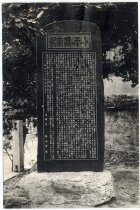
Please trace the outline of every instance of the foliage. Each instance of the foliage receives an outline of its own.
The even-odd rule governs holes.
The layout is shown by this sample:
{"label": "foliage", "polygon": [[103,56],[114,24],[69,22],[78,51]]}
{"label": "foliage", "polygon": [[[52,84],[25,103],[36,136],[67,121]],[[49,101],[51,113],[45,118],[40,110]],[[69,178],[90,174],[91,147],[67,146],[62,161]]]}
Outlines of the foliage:
{"label": "foliage", "polygon": [[[93,4],[83,3],[17,3],[3,4],[2,8],[3,22],[3,93],[3,100],[9,103],[13,110],[18,109],[16,110],[24,109],[24,116],[28,117],[32,116],[36,116],[36,64],[35,57],[36,53],[35,49],[36,43],[36,36],[44,33],[43,28],[46,24],[56,21],[65,20],[82,20],[92,22],[97,24],[101,30],[102,40],[103,62],[103,74],[104,78],[108,78],[110,74],[114,74],[123,78],[123,81],[131,81],[133,88],[138,82],[138,42],[137,44],[138,37],[137,30],[138,24],[137,20],[138,12],[137,3],[95,3]],[[107,52],[109,52],[114,51],[113,59],[107,58]],[[23,115],[17,117],[19,118],[23,117]],[[15,118],[14,114],[13,118]]]}

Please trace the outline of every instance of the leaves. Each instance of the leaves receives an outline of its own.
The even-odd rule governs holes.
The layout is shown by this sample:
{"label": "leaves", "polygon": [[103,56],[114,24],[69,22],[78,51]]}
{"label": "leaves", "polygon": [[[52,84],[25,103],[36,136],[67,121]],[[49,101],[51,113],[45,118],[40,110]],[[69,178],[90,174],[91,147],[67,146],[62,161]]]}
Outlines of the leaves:
{"label": "leaves", "polygon": [[3,70],[4,90],[3,99],[9,103],[10,103],[13,109],[21,108],[28,110],[29,115],[35,115],[36,109],[35,103],[36,97],[35,93],[36,87],[35,51],[36,53],[35,45],[36,35],[44,34],[43,26],[54,21],[69,20],[69,19],[76,20],[82,20],[95,23],[98,25],[101,31],[102,39],[103,63],[103,74],[104,78],[109,78],[110,73],[123,78],[123,81],[132,81],[133,88],[138,82],[138,32],[138,19],[137,21],[138,12],[137,3],[85,3],[27,3],[11,3],[2,5],[3,36]]}

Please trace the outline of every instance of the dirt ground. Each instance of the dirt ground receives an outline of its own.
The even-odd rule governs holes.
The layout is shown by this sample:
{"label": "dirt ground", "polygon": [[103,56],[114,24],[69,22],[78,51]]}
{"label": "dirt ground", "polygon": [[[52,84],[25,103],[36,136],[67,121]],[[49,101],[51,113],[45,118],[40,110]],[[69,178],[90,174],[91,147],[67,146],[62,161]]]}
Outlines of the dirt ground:
{"label": "dirt ground", "polygon": [[[117,166],[109,166],[105,168],[111,171],[114,178],[114,182],[116,194],[116,198],[114,198],[109,202],[99,206],[97,206],[98,208],[102,207],[103,208],[111,207],[112,208],[117,208],[122,207],[127,208],[132,207],[136,208],[139,207],[140,209],[139,200],[139,167],[137,166],[127,166],[121,165]],[[29,170],[25,172],[23,173],[25,174],[22,173],[17,176],[10,179],[4,182],[4,208],[37,208],[40,206],[34,206],[31,200],[29,199],[28,194],[18,187],[17,184],[22,177],[27,175],[29,173],[33,173],[31,172],[33,171]],[[64,206],[60,206],[62,205],[56,206],[49,206],[49,208],[59,207],[60,208],[69,208],[67,207],[74,208],[85,208],[88,206],[74,206],[74,204],[70,205],[70,204]],[[34,167],[33,172],[35,169]]]}

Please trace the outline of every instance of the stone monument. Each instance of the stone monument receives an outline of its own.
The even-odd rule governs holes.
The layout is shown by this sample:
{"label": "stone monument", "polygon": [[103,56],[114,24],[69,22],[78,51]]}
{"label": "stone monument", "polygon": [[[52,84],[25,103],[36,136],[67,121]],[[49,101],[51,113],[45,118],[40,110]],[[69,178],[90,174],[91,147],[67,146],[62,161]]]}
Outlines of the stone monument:
{"label": "stone monument", "polygon": [[115,196],[113,184],[113,179],[110,171],[103,170],[104,150],[104,98],[102,72],[102,57],[100,32],[97,26],[91,23],[80,21],[61,21],[48,25],[44,28],[46,35],[37,38],[37,58],[38,80],[37,101],[38,99],[38,157],[37,166],[38,172],[31,173],[22,179],[19,184],[28,194],[34,205],[42,208],[57,207],[90,207],[100,205],[107,202]]}
{"label": "stone monument", "polygon": [[37,59],[38,81],[38,96],[37,94],[38,104],[38,171],[51,171],[103,171],[104,149],[104,96],[102,72],[102,61],[101,40],[100,31],[96,25],[88,22],[80,21],[60,21],[47,25],[44,29],[46,34],[37,38]]}

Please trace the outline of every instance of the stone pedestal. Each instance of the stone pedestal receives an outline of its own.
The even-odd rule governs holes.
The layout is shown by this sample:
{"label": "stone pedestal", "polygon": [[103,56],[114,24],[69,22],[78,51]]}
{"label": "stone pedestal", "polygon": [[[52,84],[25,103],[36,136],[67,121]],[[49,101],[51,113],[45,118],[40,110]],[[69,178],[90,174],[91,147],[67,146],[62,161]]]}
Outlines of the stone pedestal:
{"label": "stone pedestal", "polygon": [[115,197],[113,182],[113,178],[110,171],[96,172],[87,171],[85,172],[68,172],[46,173],[47,172],[40,173],[34,172],[28,175],[21,179],[19,183],[19,187],[22,187],[27,192],[30,199],[35,205],[43,208],[51,206],[66,206],[68,205],[73,207],[76,206],[91,207],[102,204],[109,201],[111,198]]}

